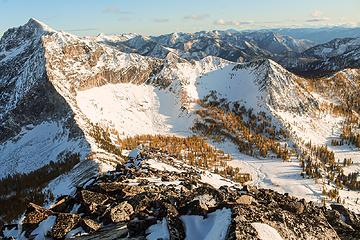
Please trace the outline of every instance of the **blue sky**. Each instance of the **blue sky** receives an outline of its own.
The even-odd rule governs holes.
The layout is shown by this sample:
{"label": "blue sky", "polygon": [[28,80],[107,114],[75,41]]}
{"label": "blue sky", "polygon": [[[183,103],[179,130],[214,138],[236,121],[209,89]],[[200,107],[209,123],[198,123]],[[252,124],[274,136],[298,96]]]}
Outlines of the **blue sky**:
{"label": "blue sky", "polygon": [[178,31],[189,32],[218,29],[252,29],[286,27],[314,27],[339,25],[360,26],[360,0],[222,0],[0,0],[0,36],[8,28],[25,24],[29,18],[33,17],[42,21],[55,29],[67,31],[79,35],[95,35],[99,33],[111,34],[132,32],[153,35]]}

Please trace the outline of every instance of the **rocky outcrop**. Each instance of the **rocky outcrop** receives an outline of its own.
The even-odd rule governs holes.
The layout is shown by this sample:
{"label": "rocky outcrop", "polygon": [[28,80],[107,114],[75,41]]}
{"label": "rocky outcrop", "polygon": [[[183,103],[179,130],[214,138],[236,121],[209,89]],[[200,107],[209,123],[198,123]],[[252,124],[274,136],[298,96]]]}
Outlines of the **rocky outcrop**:
{"label": "rocky outcrop", "polygon": [[[60,198],[50,210],[31,204],[25,214],[23,225],[31,224],[31,230],[36,229],[44,219],[50,216],[56,216],[56,220],[48,234],[49,238],[61,239],[67,236],[77,236],[81,239],[115,239],[110,236],[117,236],[116,239],[145,239],[149,232],[150,227],[166,219],[168,233],[171,239],[185,239],[186,231],[183,216],[197,216],[205,218],[223,209],[231,209],[231,224],[223,226],[227,229],[226,239],[258,239],[258,233],[252,224],[257,223],[266,224],[274,229],[285,239],[358,239],[360,227],[360,217],[340,205],[333,205],[331,210],[317,206],[313,203],[292,197],[287,194],[280,194],[274,191],[247,186],[243,187],[223,187],[216,189],[207,184],[200,182],[195,172],[175,172],[159,171],[141,163],[140,168],[127,168],[122,165],[118,166],[116,171],[99,177],[84,189],[80,187],[74,197],[69,196]],[[171,178],[172,182],[166,181],[160,181],[166,176]],[[21,229],[26,232],[26,227]],[[160,180],[153,182],[155,178]]]}
{"label": "rocky outcrop", "polygon": [[44,208],[35,204],[31,203],[30,203],[25,213],[25,217],[23,221],[22,222],[23,230],[24,230],[26,235],[27,235],[39,225],[39,223],[46,219],[51,213],[52,215],[52,211]]}

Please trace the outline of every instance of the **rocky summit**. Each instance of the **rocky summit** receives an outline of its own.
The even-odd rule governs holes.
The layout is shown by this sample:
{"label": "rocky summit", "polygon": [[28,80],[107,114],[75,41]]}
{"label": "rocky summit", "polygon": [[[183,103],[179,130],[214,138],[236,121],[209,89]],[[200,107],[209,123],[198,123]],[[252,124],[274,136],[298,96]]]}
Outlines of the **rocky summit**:
{"label": "rocky summit", "polygon": [[66,238],[85,239],[360,239],[360,216],[348,210],[341,205],[334,204],[329,208],[318,206],[317,204],[266,189],[259,189],[255,187],[235,185],[216,188],[211,185],[201,181],[201,171],[169,162],[160,164],[164,167],[161,171],[157,165],[147,163],[146,154],[139,155],[135,158],[130,158],[126,164],[119,164],[115,170],[90,180],[76,190],[74,196],[66,195],[59,198],[48,208],[43,207],[30,203],[23,217],[21,225],[4,225],[1,234],[3,239],[14,239],[10,233],[30,239],[41,236],[47,239],[62,239]]}

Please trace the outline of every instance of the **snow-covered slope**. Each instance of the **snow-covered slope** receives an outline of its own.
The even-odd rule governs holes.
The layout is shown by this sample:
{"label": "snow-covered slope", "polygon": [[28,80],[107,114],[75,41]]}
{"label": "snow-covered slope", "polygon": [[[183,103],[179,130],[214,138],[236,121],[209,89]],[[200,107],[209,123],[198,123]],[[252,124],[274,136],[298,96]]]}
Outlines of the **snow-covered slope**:
{"label": "snow-covered slope", "polygon": [[[340,125],[345,118],[320,111],[321,103],[329,101],[320,93],[310,91],[306,86],[307,79],[294,75],[272,60],[264,59],[239,64],[220,58],[233,54],[226,48],[238,41],[240,52],[249,59],[267,56],[269,52],[280,55],[284,52],[294,51],[299,47],[290,39],[272,34],[251,34],[251,36],[231,35],[227,32],[203,32],[195,34],[175,34],[157,37],[144,37],[138,35],[79,37],[63,32],[58,32],[32,18],[26,25],[7,31],[0,42],[0,159],[0,178],[6,175],[33,171],[53,161],[57,161],[67,152],[80,153],[82,161],[91,153],[92,164],[82,162],[70,172],[52,181],[48,187],[59,196],[61,191],[71,192],[76,184],[94,175],[99,170],[111,170],[120,160],[99,146],[91,135],[92,124],[99,123],[102,127],[118,130],[120,137],[144,134],[159,134],[192,135],[191,128],[196,117],[197,102],[212,92],[229,102],[239,102],[256,113],[262,111],[270,115],[274,124],[289,131],[292,142],[303,143],[310,140],[317,144],[326,144],[333,135],[339,135]],[[240,166],[258,176],[253,180],[280,191],[319,196],[319,185],[307,186],[311,180],[299,181],[300,168],[290,163],[282,169],[279,160],[273,164],[246,158],[233,150],[229,152],[241,162]],[[292,183],[297,182],[302,186],[289,187],[278,175],[291,178]],[[123,43],[134,45],[141,54],[131,53],[124,47]],[[343,72],[350,81],[356,75],[348,70]],[[205,176],[203,181],[210,181]]]}
{"label": "snow-covered slope", "polygon": [[47,75],[45,51],[42,37],[54,34],[54,30],[42,23],[34,19],[30,19],[28,23],[21,27],[8,30],[0,40],[0,64],[0,146],[1,178],[8,175],[33,171],[53,161],[57,161],[67,152],[78,153],[84,158],[89,150],[88,143],[84,140],[82,131],[75,122],[71,109],[66,100],[62,97],[49,80]]}

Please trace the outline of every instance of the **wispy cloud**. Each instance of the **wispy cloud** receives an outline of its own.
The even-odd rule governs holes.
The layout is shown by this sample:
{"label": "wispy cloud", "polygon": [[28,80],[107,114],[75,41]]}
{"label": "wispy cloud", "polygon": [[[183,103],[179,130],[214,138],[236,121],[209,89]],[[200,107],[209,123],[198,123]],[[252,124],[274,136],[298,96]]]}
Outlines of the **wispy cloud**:
{"label": "wispy cloud", "polygon": [[309,15],[312,15],[310,16],[314,18],[318,18],[324,15],[323,14],[320,10],[315,10]]}
{"label": "wispy cloud", "polygon": [[311,23],[312,22],[316,23],[317,22],[325,22],[330,20],[330,18],[324,17],[320,17],[322,18],[317,18],[307,19],[306,22]]}
{"label": "wispy cloud", "polygon": [[208,18],[211,16],[208,14],[201,14],[199,15],[188,15],[183,18],[186,20],[200,21]]}
{"label": "wispy cloud", "polygon": [[214,24],[220,26],[232,26],[239,27],[245,25],[249,25],[253,23],[253,22],[248,21],[244,21],[230,20],[219,19],[215,21],[214,20]]}
{"label": "wispy cloud", "polygon": [[325,16],[324,16],[323,12],[322,12],[319,10],[314,10],[310,15],[311,18],[310,18],[306,20],[305,21],[309,23],[312,23],[325,22],[330,20],[330,18],[329,18]]}
{"label": "wispy cloud", "polygon": [[108,14],[114,14],[118,15],[123,14],[131,14],[131,12],[122,10],[122,9],[115,5],[110,5],[106,7],[105,7],[102,12]]}
{"label": "wispy cloud", "polygon": [[156,18],[152,20],[155,22],[160,23],[165,23],[171,21],[167,18]]}

